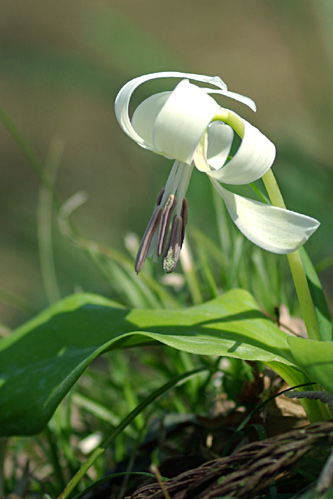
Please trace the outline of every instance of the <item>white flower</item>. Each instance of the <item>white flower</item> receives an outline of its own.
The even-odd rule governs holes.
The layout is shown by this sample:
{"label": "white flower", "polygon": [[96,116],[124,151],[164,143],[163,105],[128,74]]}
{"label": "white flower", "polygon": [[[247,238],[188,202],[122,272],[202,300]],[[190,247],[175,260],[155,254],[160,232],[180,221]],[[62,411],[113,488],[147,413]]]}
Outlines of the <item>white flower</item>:
{"label": "white flower", "polygon": [[[224,201],[232,219],[242,233],[250,240],[265,250],[280,254],[293,252],[304,243],[320,224],[313,218],[236,195],[225,189],[220,183],[234,185],[248,184],[261,178],[273,164],[275,157],[275,146],[260,131],[231,111],[220,106],[209,94],[218,94],[240,101],[256,111],[255,103],[247,97],[228,91],[226,85],[219,77],[173,72],[163,72],[141,76],[130,81],[122,87],[115,100],[115,111],[118,122],[127,135],[142,147],[175,161],[164,189],[159,194],[153,214],[149,222],[140,247],[135,266],[137,273],[141,270],[147,255],[155,258],[163,255],[163,267],[166,272],[172,272],[177,264],[184,236],[187,219],[187,202],[185,197],[193,167],[207,174]],[[151,95],[136,108],[131,119],[129,113],[129,105],[132,94],[138,86],[145,82],[158,78],[181,78],[174,90]],[[230,160],[229,155],[235,131],[243,140],[234,156]],[[189,82],[189,80],[200,81],[215,88],[203,88]]]}

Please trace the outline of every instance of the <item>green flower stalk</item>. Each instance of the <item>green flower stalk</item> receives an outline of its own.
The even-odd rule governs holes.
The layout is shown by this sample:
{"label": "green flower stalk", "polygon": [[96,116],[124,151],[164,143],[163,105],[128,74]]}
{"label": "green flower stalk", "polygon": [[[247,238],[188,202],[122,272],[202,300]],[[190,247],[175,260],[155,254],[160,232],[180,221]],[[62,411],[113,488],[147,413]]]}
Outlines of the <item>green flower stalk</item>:
{"label": "green flower stalk", "polygon": [[[312,298],[299,251],[295,251],[287,254],[288,259],[297,294],[299,301],[303,317],[307,330],[309,338],[316,340],[321,340],[319,325]],[[272,205],[286,211],[286,206],[274,175],[270,168],[262,177],[266,189]],[[232,127],[241,138],[244,136],[244,126],[242,121],[234,114],[225,112],[221,112],[215,119],[222,119]]]}
{"label": "green flower stalk", "polygon": [[[321,341],[320,329],[308,283],[299,251],[295,251],[287,255],[296,290],[298,297],[303,317],[307,330],[309,338]],[[285,209],[285,204],[277,183],[273,173],[270,169],[262,178],[272,204],[280,208]]]}

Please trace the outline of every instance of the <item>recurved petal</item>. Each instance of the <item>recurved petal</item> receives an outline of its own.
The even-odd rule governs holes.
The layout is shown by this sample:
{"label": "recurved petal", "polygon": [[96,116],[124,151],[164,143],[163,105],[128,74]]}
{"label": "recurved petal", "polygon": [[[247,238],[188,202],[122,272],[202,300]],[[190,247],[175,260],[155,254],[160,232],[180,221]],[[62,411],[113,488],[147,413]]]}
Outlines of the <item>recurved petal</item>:
{"label": "recurved petal", "polygon": [[154,126],[153,135],[153,148],[168,157],[173,158],[181,162],[188,164],[192,163],[194,153],[201,139],[213,117],[217,112],[220,107],[213,98],[212,98],[199,87],[188,82],[188,80],[182,80],[171,93],[165,104],[161,109],[157,116]]}
{"label": "recurved petal", "polygon": [[162,78],[185,78],[213,85],[224,92],[227,92],[227,85],[217,76],[209,76],[197,74],[179,72],[171,71],[148,74],[132,79],[123,86],[119,92],[115,100],[115,111],[116,117],[121,127],[126,134],[144,148],[151,149],[151,145],[144,140],[133,128],[129,114],[129,108],[130,100],[134,91],[142,84],[150,80]]}
{"label": "recurved petal", "polygon": [[232,193],[223,188],[218,182],[212,181],[214,186],[224,200],[228,211],[232,219],[240,231],[251,241],[258,246],[268,251],[279,254],[283,254],[292,253],[305,243],[308,239],[319,226],[320,224],[316,219],[291,211],[264,204]]}
{"label": "recurved petal", "polygon": [[250,98],[237,93],[222,89],[221,90],[217,89],[215,89],[205,88],[206,92],[210,94],[220,94],[238,101],[246,105],[255,112],[256,112],[256,105],[254,101]]}
{"label": "recurved petal", "polygon": [[220,168],[224,164],[228,157],[232,144],[234,133],[231,127],[219,121],[215,121],[209,124],[207,132],[202,137],[200,141],[193,157],[193,161],[197,169],[202,172],[208,173],[212,170]]}
{"label": "recurved petal", "polygon": [[240,118],[244,124],[244,134],[240,145],[235,155],[226,165],[219,169],[208,173],[213,178],[227,184],[238,185],[248,184],[257,180],[263,176],[273,164],[275,158],[276,150],[274,144],[256,128],[246,121]]}
{"label": "recurved petal", "polygon": [[153,132],[156,119],[159,113],[165,104],[167,100],[171,94],[171,92],[164,92],[155,94],[144,100],[135,110],[132,117],[132,125],[135,131],[144,141],[148,145],[150,149],[154,150],[153,141]]}
{"label": "recurved petal", "polygon": [[214,169],[220,168],[226,161],[230,152],[231,147],[234,135],[234,133],[231,127],[221,122],[214,122],[210,124],[208,129],[207,140],[208,144],[207,149],[207,161],[210,167]]}

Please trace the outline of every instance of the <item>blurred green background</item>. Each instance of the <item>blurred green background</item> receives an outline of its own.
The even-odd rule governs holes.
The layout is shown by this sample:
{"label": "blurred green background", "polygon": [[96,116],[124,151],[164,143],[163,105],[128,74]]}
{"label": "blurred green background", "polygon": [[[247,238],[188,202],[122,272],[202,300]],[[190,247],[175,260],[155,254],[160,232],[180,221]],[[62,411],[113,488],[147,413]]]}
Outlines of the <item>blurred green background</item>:
{"label": "blurred green background", "polygon": [[[57,188],[64,200],[81,189],[88,193],[90,199],[74,216],[76,224],[87,238],[122,250],[125,235],[130,231],[142,234],[153,206],[156,195],[163,185],[171,167],[171,162],[141,149],[120,130],[113,112],[114,98],[121,86],[131,78],[149,72],[175,70],[221,76],[231,90],[251,97],[256,101],[258,110],[255,115],[240,104],[230,106],[262,130],[277,146],[278,154],[274,169],[289,208],[318,218],[323,224],[306,246],[315,263],[332,256],[333,244],[333,164],[331,150],[333,131],[332,61],[333,49],[333,0],[192,0],[47,0],[1,0],[0,31],[1,105],[16,123],[44,163],[53,142],[63,144],[64,149],[57,180]],[[39,184],[26,159],[2,124],[0,130],[0,255],[0,320],[5,324],[14,325],[47,304],[39,268],[36,214]],[[108,288],[88,260],[61,235],[54,223],[56,268],[63,296],[78,289],[108,294]],[[190,225],[196,225],[211,237],[215,236],[210,184],[197,174],[192,177],[188,198],[190,202]],[[333,301],[332,267],[322,273],[323,284]],[[143,99],[152,88],[166,88],[147,83],[137,91],[137,99]]]}

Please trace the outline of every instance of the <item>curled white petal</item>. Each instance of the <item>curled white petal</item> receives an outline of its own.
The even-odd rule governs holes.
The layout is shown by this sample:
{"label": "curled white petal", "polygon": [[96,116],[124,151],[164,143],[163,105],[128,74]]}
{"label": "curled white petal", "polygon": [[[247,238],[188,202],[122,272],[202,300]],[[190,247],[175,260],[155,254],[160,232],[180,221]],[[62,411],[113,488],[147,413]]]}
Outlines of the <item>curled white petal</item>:
{"label": "curled white petal", "polygon": [[242,119],[244,126],[244,134],[238,150],[232,159],[226,165],[219,169],[207,173],[213,178],[227,184],[238,185],[248,184],[257,180],[263,176],[267,172],[274,162],[276,151],[274,144],[256,128],[246,121]]}
{"label": "curled white petal", "polygon": [[246,105],[255,112],[256,112],[256,105],[254,101],[250,98],[237,93],[226,90],[220,90],[205,88],[206,92],[210,94],[220,94],[238,101]]}
{"label": "curled white petal", "polygon": [[[132,124],[129,114],[129,105],[132,94],[140,85],[150,80],[162,78],[184,78],[209,84],[216,87],[220,93],[240,101],[248,105],[253,109],[253,105],[255,106],[252,100],[234,93],[227,90],[227,85],[217,76],[209,76],[197,74],[179,72],[171,71],[148,74],[132,79],[123,86],[116,97],[115,102],[115,111],[116,117],[123,131],[132,139],[138,143],[138,145],[147,149],[152,149],[151,145],[147,142],[137,133]],[[211,93],[214,89],[205,88],[206,93]]]}
{"label": "curled white petal", "polygon": [[307,241],[320,224],[316,219],[295,212],[265,204],[234,194],[226,190],[217,181],[212,181],[214,186],[222,197],[226,205],[228,211],[232,219],[240,231],[252,242],[258,246],[268,251],[279,254],[285,254],[294,252]]}
{"label": "curled white petal", "polygon": [[230,152],[231,147],[234,135],[234,133],[231,127],[221,122],[215,122],[211,123],[208,129],[207,140],[207,162],[211,168],[216,169],[220,168],[226,161]]}
{"label": "curled white petal", "polygon": [[163,107],[170,96],[171,92],[165,92],[154,94],[143,101],[135,110],[132,117],[132,125],[135,131],[145,142],[151,150],[154,150],[153,139],[153,135],[154,125],[157,117],[159,113]]}
{"label": "curled white petal", "polygon": [[231,147],[234,135],[234,133],[231,127],[219,121],[215,121],[209,124],[207,132],[203,135],[193,156],[193,160],[196,167],[199,171],[204,172],[210,175],[211,170],[220,168],[226,161],[230,152]]}
{"label": "curled white petal", "polygon": [[[144,100],[136,109],[132,118],[132,125],[136,133],[140,135],[149,146],[152,151],[188,164],[192,163],[193,155],[201,138],[206,130],[212,118],[219,108],[217,103],[199,87],[190,83],[186,80],[182,80],[172,92],[166,92],[155,94]],[[219,152],[215,146],[215,155]]]}
{"label": "curled white petal", "polygon": [[219,110],[219,105],[199,87],[188,82],[188,80],[182,80],[172,92],[156,118],[153,131],[153,141],[154,149],[167,156],[178,160],[187,164],[191,164],[193,157],[195,151],[201,138],[205,132],[214,115]]}

